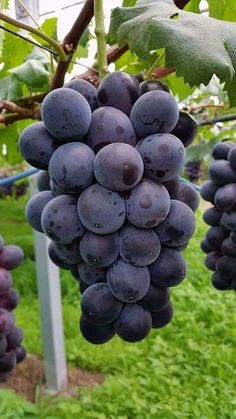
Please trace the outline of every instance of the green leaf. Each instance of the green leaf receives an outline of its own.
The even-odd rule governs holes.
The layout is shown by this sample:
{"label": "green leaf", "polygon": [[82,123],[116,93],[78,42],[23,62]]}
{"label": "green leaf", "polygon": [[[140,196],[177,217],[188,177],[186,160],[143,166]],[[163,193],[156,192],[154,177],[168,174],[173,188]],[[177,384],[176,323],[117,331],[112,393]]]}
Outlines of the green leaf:
{"label": "green leaf", "polygon": [[47,52],[43,51],[40,47],[37,47],[35,46],[27,57],[27,61],[29,59],[34,59],[41,62],[42,64],[46,66],[47,65],[50,63],[50,56]]}
{"label": "green leaf", "polygon": [[183,77],[176,77],[176,75],[175,74],[170,74],[167,78],[166,76],[165,81],[170,89],[171,89],[173,95],[178,97],[179,100],[182,101],[188,97],[193,93],[195,89],[190,87],[191,86],[187,83],[185,83]]}
{"label": "green leaf", "polygon": [[236,27],[235,23],[224,22],[201,15],[181,10],[176,7],[172,0],[139,0],[134,8],[117,8],[112,11],[109,35],[111,42],[117,42],[121,45],[128,41],[129,48],[136,53],[144,61],[151,51],[161,48],[165,48],[166,54],[165,66],[170,67],[176,67],[176,76],[183,76],[185,82],[189,83],[191,87],[203,84],[207,85],[215,73],[222,82],[226,82],[226,86],[232,106],[236,104],[236,77],[234,77],[236,66]]}
{"label": "green leaf", "polygon": [[21,65],[10,70],[8,71],[12,74],[20,81],[31,87],[35,87],[39,88],[47,84],[48,84],[49,76],[50,74],[45,68],[41,62],[34,59],[30,59]]}
{"label": "green leaf", "polygon": [[[1,77],[8,75],[8,70],[21,64],[25,60],[27,56],[33,48],[31,44],[7,32],[4,32],[4,36],[3,47],[1,56],[1,60],[4,64],[3,68],[0,73]],[[9,25],[5,25],[6,27]]]}
{"label": "green leaf", "polygon": [[[53,17],[52,18],[46,19],[42,25],[41,24],[41,28],[45,34],[57,41],[57,18]],[[49,46],[50,47],[47,41],[46,41],[34,34],[31,34],[31,36],[41,44],[45,46]]]}
{"label": "green leaf", "polygon": [[135,6],[137,0],[123,0],[122,7],[131,7]]}
{"label": "green leaf", "polygon": [[217,19],[221,19],[222,20],[235,22],[236,20],[236,4],[235,0],[223,0],[225,1],[219,0],[208,0],[209,10],[209,15]]}
{"label": "green leaf", "polygon": [[199,7],[201,0],[192,0],[185,6],[184,10],[187,11],[195,13],[200,13],[200,9]]}
{"label": "green leaf", "polygon": [[18,99],[22,96],[22,90],[21,85],[17,79],[15,77],[11,76],[5,76],[7,77],[0,78],[0,100],[6,99],[7,100],[14,101]]}

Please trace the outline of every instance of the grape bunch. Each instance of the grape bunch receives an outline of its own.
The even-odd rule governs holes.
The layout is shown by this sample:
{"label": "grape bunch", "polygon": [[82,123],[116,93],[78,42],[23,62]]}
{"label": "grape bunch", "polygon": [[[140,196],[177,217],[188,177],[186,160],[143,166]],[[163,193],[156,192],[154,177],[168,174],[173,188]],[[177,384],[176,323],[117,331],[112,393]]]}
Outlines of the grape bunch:
{"label": "grape bunch", "polygon": [[186,162],[185,168],[186,174],[190,180],[191,181],[196,181],[200,179],[202,175],[202,173],[201,160],[191,161],[193,160]]}
{"label": "grape bunch", "polygon": [[12,278],[9,271],[18,267],[24,258],[24,253],[20,247],[13,245],[4,245],[4,240],[0,235],[0,382],[8,379],[16,365],[24,360],[26,356],[25,348],[21,345],[23,338],[23,333],[21,329],[15,325],[15,319],[12,312],[17,306],[19,301],[19,296],[12,287]]}
{"label": "grape bunch", "polygon": [[209,270],[214,272],[211,279],[213,286],[219,290],[236,290],[236,144],[230,141],[224,141],[216,144],[213,148],[212,155],[214,160],[209,167],[209,179],[205,181],[201,188],[201,197],[213,205],[205,210],[203,217],[204,220],[210,227],[201,243],[201,248],[203,252],[207,254],[205,261],[205,265]]}
{"label": "grape bunch", "polygon": [[198,195],[192,187],[181,183],[180,176],[185,166],[185,147],[192,142],[196,133],[196,122],[184,112],[179,113],[177,102],[161,82],[146,81],[139,84],[134,77],[122,72],[114,72],[103,79],[97,89],[85,80],[73,80],[61,88],[55,89],[46,96],[41,107],[42,122],[35,123],[22,132],[19,141],[19,147],[26,161],[40,170],[37,181],[39,193],[30,199],[26,207],[26,218],[33,228],[47,235],[51,240],[48,251],[51,259],[59,268],[69,270],[80,285],[82,314],[80,322],[80,330],[85,339],[94,344],[105,343],[116,334],[126,341],[135,342],[144,339],[152,328],[164,327],[170,322],[173,312],[169,289],[183,281],[186,271],[185,261],[181,253],[186,246],[195,229],[195,212],[199,203]]}

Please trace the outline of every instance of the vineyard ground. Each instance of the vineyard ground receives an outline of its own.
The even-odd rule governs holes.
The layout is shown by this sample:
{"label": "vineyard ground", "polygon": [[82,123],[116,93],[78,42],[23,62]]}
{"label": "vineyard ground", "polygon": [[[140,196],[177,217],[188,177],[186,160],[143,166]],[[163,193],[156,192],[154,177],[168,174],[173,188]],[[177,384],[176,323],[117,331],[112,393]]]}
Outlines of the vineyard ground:
{"label": "vineyard ground", "polygon": [[[95,386],[80,386],[72,396],[67,394],[54,397],[42,395],[39,387],[36,391],[34,403],[27,401],[24,396],[18,394],[11,389],[0,389],[0,418],[5,419],[11,418],[64,419],[70,418],[127,419],[185,419],[189,418],[226,419],[236,418],[236,375],[236,299],[233,292],[223,293],[214,290],[210,284],[210,276],[203,264],[204,257],[199,250],[199,244],[206,228],[201,220],[202,206],[197,214],[198,224],[196,233],[185,253],[188,264],[188,275],[183,284],[172,291],[175,314],[173,321],[167,328],[157,331],[152,331],[148,339],[138,344],[130,345],[117,338],[110,343],[100,347],[91,346],[83,340],[78,331],[79,309],[79,297],[77,284],[66,271],[62,273],[63,309],[67,360],[71,368],[83,368],[86,372],[105,374],[105,380],[97,380]],[[17,199],[0,200],[0,231],[8,243],[14,243],[22,246],[26,255],[26,261],[13,274],[15,288],[22,294],[21,302],[16,311],[17,322],[25,331],[25,345],[31,356],[42,357],[42,344],[39,325],[39,310],[37,298],[32,233],[24,218],[24,207],[28,196]]]}

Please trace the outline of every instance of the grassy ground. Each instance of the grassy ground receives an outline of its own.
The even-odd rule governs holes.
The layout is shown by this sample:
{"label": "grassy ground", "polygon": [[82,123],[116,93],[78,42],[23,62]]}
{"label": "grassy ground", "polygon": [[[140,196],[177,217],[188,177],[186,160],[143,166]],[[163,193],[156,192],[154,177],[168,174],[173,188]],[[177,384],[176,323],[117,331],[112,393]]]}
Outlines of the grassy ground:
{"label": "grassy ground", "polygon": [[[152,332],[146,340],[135,345],[126,343],[117,338],[108,344],[97,347],[87,344],[81,337],[78,330],[79,308],[79,298],[76,284],[66,272],[62,274],[63,303],[67,359],[71,365],[83,367],[89,370],[107,373],[106,381],[92,390],[81,390],[79,397],[69,398],[39,398],[34,406],[10,391],[0,391],[0,419],[16,418],[61,419],[81,418],[116,419],[196,419],[236,419],[236,303],[234,292],[222,293],[212,289],[209,281],[210,275],[203,265],[204,258],[199,249],[199,244],[205,230],[199,210],[197,231],[185,255],[188,265],[188,275],[184,283],[172,290],[175,314],[172,323],[165,329]],[[23,211],[25,198],[18,200],[0,201],[0,231],[8,243],[13,242],[22,246],[26,254],[24,265],[14,272],[14,285],[21,293],[22,297],[20,306],[16,311],[17,323],[22,326],[25,332],[25,345],[29,351],[41,355],[42,351],[36,290],[31,231],[24,221]]]}

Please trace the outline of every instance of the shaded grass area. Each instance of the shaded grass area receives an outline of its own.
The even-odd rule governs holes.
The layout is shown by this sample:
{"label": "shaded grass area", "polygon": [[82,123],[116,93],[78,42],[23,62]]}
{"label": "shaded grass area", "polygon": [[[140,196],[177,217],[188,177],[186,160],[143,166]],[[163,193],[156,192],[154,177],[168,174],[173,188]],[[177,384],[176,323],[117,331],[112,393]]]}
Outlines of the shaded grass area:
{"label": "shaded grass area", "polygon": [[[100,371],[108,374],[105,383],[90,390],[78,389],[78,397],[71,398],[55,397],[38,398],[35,406],[9,391],[0,391],[0,417],[5,419],[14,417],[14,411],[18,418],[38,418],[43,419],[66,418],[96,418],[100,419],[113,418],[122,418],[194,419],[236,418],[236,300],[233,292],[222,293],[213,289],[210,284],[210,274],[203,266],[204,255],[199,251],[199,243],[204,234],[206,228],[201,220],[201,209],[197,215],[198,221],[196,233],[185,253],[188,266],[188,275],[183,283],[171,291],[174,308],[174,319],[168,327],[151,333],[146,340],[137,344],[127,344],[116,338],[106,344],[98,347],[90,345],[83,340],[78,331],[79,307],[79,298],[77,284],[66,271],[62,273],[63,308],[67,359],[71,365],[78,366],[94,371]],[[42,345],[40,331],[38,306],[31,230],[24,221],[23,209],[27,198],[17,200],[0,201],[0,231],[8,243],[13,242],[22,246],[26,254],[24,265],[14,272],[14,285],[22,295],[21,305],[16,310],[17,323],[25,330],[25,345],[30,352],[42,355]]]}

